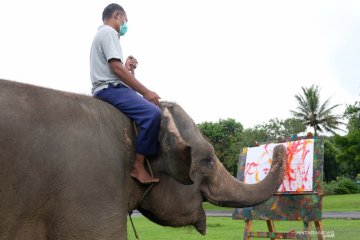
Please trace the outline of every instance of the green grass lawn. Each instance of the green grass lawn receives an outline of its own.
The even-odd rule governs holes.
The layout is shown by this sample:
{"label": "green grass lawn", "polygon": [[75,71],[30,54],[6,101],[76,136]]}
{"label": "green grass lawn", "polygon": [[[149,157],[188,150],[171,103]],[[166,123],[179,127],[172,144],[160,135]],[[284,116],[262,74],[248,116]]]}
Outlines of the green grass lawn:
{"label": "green grass lawn", "polygon": [[[207,217],[207,232],[206,236],[200,235],[193,227],[179,228],[163,227],[153,223],[143,217],[134,217],[133,220],[140,238],[142,240],[148,240],[152,239],[161,240],[169,239],[174,240],[216,240],[221,239],[228,240],[243,239],[244,221],[240,220],[232,220],[231,217]],[[359,239],[360,233],[360,220],[354,220],[324,219],[323,224],[324,230],[326,234],[333,234],[336,236],[334,237],[328,235],[326,239],[334,239],[355,240]],[[298,221],[275,221],[275,230],[282,232],[288,232],[292,230],[298,231],[302,231],[302,222]],[[265,221],[254,221],[252,231],[265,231],[267,230]],[[128,224],[128,239],[132,240],[135,239],[133,231],[129,222]],[[314,234],[313,239],[317,239]],[[313,229],[315,231],[314,226]]]}
{"label": "green grass lawn", "polygon": [[[244,224],[244,220],[234,220],[230,217],[207,217],[207,235],[205,236],[200,235],[193,227],[179,228],[163,227],[155,224],[143,217],[134,217],[133,220],[141,240],[153,239],[160,240],[170,239],[173,240],[207,240],[224,239],[228,240],[243,239]],[[334,234],[334,237],[328,235],[326,239],[334,239],[355,240],[360,239],[360,220],[323,219],[323,224],[324,230],[328,234]],[[347,195],[340,195],[324,196],[323,201],[323,211],[360,211],[360,194],[349,194]],[[301,221],[275,221],[275,231],[288,232],[292,230],[301,231],[303,226]],[[254,221],[253,227],[252,231],[267,231],[266,225],[266,221]],[[204,208],[208,210],[227,210],[232,211],[232,208],[221,208],[208,203],[204,203]],[[128,239],[135,239],[133,231],[130,222],[128,224]],[[312,236],[314,240],[317,236]]]}
{"label": "green grass lawn", "polygon": [[[360,194],[349,194],[345,195],[334,195],[324,196],[323,199],[323,211],[345,211],[343,212],[350,211],[360,211]],[[230,208],[226,208],[215,206],[209,203],[204,203],[203,205],[206,210],[227,210],[232,211],[232,209]]]}
{"label": "green grass lawn", "polygon": [[334,195],[324,196],[323,199],[323,211],[342,211],[346,212],[347,211],[360,211],[360,194],[349,194],[345,195]]}

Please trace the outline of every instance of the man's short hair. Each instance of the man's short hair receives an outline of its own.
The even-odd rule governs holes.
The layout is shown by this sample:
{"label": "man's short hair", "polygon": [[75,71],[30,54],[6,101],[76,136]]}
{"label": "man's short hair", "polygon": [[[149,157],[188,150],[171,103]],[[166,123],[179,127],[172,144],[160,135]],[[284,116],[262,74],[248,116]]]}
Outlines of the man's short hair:
{"label": "man's short hair", "polygon": [[115,3],[112,3],[105,7],[105,8],[102,14],[102,20],[104,21],[110,19],[112,15],[115,11],[122,11],[120,12],[125,13],[125,10],[120,5]]}

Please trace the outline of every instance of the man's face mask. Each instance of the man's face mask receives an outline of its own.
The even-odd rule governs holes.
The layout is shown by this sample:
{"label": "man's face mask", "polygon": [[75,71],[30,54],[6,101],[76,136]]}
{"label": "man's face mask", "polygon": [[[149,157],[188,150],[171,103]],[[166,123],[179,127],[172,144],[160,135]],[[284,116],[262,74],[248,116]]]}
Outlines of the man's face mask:
{"label": "man's face mask", "polygon": [[124,36],[126,34],[128,27],[127,28],[127,23],[128,22],[124,21],[124,24],[120,26],[119,33],[120,36]]}

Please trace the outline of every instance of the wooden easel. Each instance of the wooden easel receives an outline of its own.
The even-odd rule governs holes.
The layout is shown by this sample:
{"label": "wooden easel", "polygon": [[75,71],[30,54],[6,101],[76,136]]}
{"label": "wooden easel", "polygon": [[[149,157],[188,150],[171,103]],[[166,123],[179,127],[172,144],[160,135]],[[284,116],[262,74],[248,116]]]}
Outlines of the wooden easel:
{"label": "wooden easel", "polygon": [[[325,236],[321,220],[322,216],[323,175],[324,157],[323,158],[324,149],[323,138],[316,137],[312,139],[307,136],[304,136],[295,141],[288,142],[287,145],[291,148],[300,146],[298,141],[310,141],[313,145],[313,153],[312,160],[313,162],[312,189],[308,191],[292,192],[279,192],[275,194],[265,202],[257,206],[234,210],[233,219],[238,220],[245,220],[244,239],[248,240],[252,237],[260,238],[279,239],[310,239],[316,235],[317,239],[325,240]],[[302,231],[276,232],[274,221],[303,221],[303,227]],[[246,162],[250,148],[244,148],[240,155],[239,166],[239,171],[237,179],[241,181],[245,181],[245,174]],[[266,221],[268,232],[252,232],[252,226],[253,220]],[[312,223],[313,221],[316,229],[312,230]],[[266,143],[259,147],[265,148]],[[297,152],[293,148],[293,153]]]}
{"label": "wooden easel", "polygon": [[[312,221],[303,221],[304,226],[303,231],[303,233],[301,234],[296,233],[295,230],[288,232],[276,232],[274,222],[273,220],[266,220],[268,231],[269,232],[252,232],[252,226],[253,220],[247,220],[249,219],[245,220],[244,236],[243,240],[250,240],[252,236],[253,237],[260,238],[270,238],[271,240],[280,239],[311,239],[311,226]],[[319,240],[325,240],[325,237],[323,233],[323,229],[321,220],[314,220],[317,238]]]}

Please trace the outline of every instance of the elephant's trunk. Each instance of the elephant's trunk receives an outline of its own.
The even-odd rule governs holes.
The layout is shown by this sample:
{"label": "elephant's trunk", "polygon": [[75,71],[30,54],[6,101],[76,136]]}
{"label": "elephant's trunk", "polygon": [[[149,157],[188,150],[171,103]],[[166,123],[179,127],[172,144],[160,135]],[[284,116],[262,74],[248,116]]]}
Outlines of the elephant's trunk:
{"label": "elephant's trunk", "polygon": [[285,173],[286,159],[286,149],[283,145],[279,145],[274,148],[272,166],[267,176],[261,182],[254,184],[246,184],[237,180],[232,176],[230,174],[219,161],[217,161],[216,168],[216,173],[210,181],[210,183],[207,188],[202,191],[205,198],[210,202],[218,206],[233,207],[239,207],[239,208],[252,206],[260,204],[270,198],[275,193],[276,193],[282,182]]}

